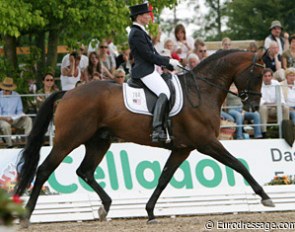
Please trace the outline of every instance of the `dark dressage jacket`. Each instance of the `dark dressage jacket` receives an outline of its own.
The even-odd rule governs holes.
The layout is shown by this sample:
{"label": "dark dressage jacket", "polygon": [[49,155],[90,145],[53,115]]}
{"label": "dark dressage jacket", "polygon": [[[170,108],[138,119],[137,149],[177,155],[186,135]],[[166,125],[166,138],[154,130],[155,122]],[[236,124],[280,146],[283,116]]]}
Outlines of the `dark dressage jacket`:
{"label": "dark dressage jacket", "polygon": [[131,49],[131,53],[134,58],[134,65],[131,72],[131,78],[137,79],[142,78],[150,74],[154,71],[156,65],[169,67],[169,57],[162,56],[158,54],[153,45],[152,41],[150,37],[143,29],[136,25],[132,25],[128,40],[130,49]]}

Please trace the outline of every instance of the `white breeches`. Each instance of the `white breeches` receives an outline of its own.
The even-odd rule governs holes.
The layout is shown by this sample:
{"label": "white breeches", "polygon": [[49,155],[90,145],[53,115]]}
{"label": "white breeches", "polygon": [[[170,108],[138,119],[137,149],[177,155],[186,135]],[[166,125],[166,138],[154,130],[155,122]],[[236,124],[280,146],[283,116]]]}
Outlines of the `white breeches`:
{"label": "white breeches", "polygon": [[161,76],[155,69],[154,72],[142,78],[141,79],[144,84],[154,93],[158,96],[163,93],[164,94],[167,96],[168,100],[170,99],[170,91],[166,83]]}

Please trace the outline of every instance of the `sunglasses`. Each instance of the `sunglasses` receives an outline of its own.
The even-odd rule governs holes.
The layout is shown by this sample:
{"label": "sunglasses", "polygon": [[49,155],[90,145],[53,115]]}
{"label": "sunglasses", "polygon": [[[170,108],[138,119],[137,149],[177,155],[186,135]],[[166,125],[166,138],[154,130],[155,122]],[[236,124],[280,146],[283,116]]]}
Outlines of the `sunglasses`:
{"label": "sunglasses", "polygon": [[125,78],[125,76],[116,76],[116,78]]}
{"label": "sunglasses", "polygon": [[46,82],[50,82],[48,81],[52,82],[55,80],[52,79],[45,79]]}
{"label": "sunglasses", "polygon": [[100,48],[108,48],[108,46],[100,46]]}

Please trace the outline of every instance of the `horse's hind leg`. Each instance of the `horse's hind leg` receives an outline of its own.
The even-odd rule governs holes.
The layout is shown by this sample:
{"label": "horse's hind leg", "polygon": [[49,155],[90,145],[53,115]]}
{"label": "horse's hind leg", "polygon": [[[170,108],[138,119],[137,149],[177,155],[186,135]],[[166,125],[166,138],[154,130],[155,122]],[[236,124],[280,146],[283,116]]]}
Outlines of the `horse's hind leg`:
{"label": "horse's hind leg", "polygon": [[110,197],[96,181],[94,175],[95,170],[103,158],[111,143],[109,139],[102,139],[97,135],[88,140],[85,144],[86,150],[86,154],[80,166],[76,171],[77,175],[83,179],[99,196],[102,202],[102,206],[98,212],[100,221],[104,221],[110,208],[112,201]]}
{"label": "horse's hind leg", "polygon": [[50,153],[45,160],[40,166],[37,171],[36,175],[36,179],[33,187],[32,192],[26,206],[27,212],[26,218],[22,218],[21,223],[22,227],[28,227],[29,225],[29,220],[34,209],[41,189],[43,185],[47,180],[52,173],[59,165],[63,160],[69,152],[59,149],[55,146],[54,146],[51,151]]}
{"label": "horse's hind leg", "polygon": [[158,184],[155,190],[146,205],[146,210],[148,214],[148,223],[154,223],[156,222],[154,214],[154,209],[157,201],[163,191],[164,190],[171,179],[173,175],[177,169],[181,164],[188,156],[190,153],[191,149],[183,149],[179,150],[173,150],[164,167],[158,182]]}
{"label": "horse's hind leg", "polygon": [[250,173],[244,165],[236,158],[229,153],[218,140],[215,140],[215,141],[204,146],[198,148],[198,151],[204,154],[206,154],[217,160],[223,164],[233,169],[242,175],[250,185],[256,194],[257,194],[262,198],[261,202],[264,206],[273,207],[275,206],[269,196],[265,193],[263,189],[257,182]]}

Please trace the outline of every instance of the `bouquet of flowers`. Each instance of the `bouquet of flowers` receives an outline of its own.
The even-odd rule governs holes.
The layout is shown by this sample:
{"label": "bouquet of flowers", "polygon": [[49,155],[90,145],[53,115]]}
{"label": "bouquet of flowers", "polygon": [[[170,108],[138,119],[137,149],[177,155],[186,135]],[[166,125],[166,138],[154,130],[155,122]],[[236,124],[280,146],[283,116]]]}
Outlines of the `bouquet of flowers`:
{"label": "bouquet of flowers", "polygon": [[22,202],[22,201],[19,196],[15,196],[11,197],[2,189],[0,189],[0,225],[4,225],[9,226],[7,225],[12,225],[14,219],[18,217],[24,216],[26,213],[26,211],[24,207],[23,209]]}
{"label": "bouquet of flowers", "polygon": [[295,184],[295,179],[293,178],[291,177],[293,176],[288,176],[284,175],[286,176],[276,176],[268,183],[265,185],[288,185]]}

